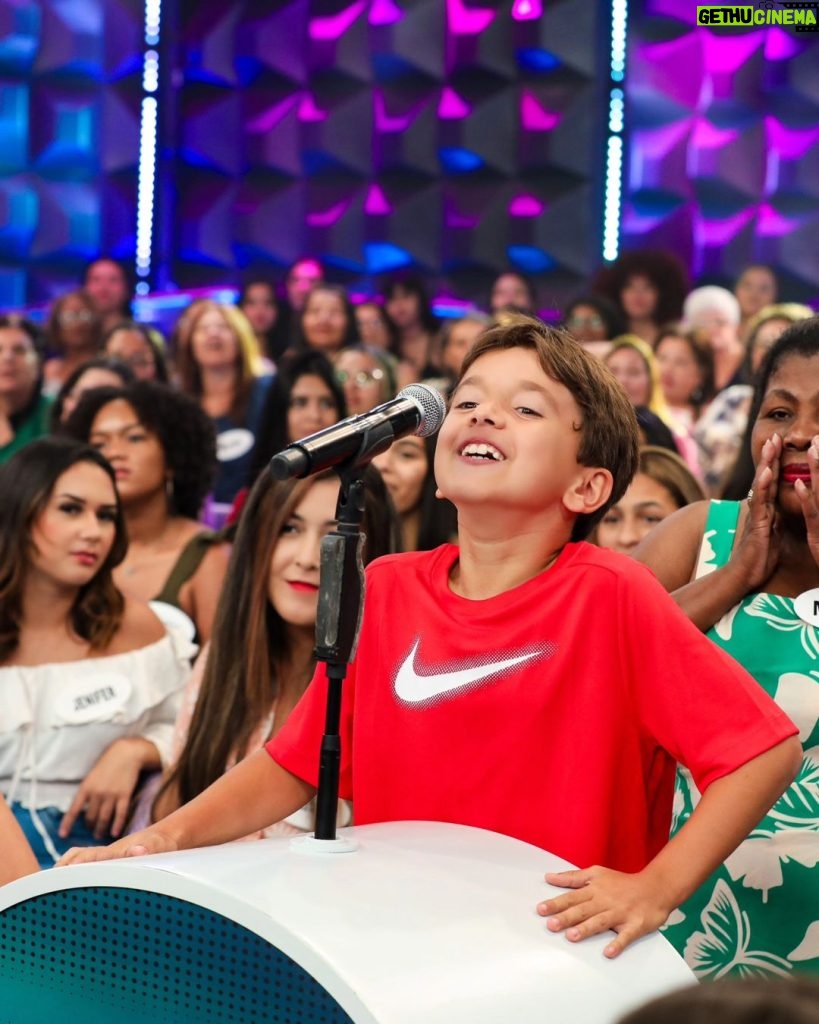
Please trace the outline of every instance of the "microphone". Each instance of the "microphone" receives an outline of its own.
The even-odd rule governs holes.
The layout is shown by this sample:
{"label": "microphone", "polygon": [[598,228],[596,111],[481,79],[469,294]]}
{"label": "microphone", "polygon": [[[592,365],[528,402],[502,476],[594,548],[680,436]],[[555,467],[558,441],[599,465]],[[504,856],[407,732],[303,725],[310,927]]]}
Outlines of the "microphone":
{"label": "microphone", "polygon": [[446,404],[437,389],[424,384],[411,384],[401,390],[395,399],[378,406],[367,412],[347,419],[292,443],[272,458],[269,467],[274,477],[281,480],[293,477],[302,478],[331,468],[343,462],[349,462],[353,468],[366,465],[374,456],[386,450],[396,439],[409,434],[425,437],[433,435],[439,430],[446,413]]}

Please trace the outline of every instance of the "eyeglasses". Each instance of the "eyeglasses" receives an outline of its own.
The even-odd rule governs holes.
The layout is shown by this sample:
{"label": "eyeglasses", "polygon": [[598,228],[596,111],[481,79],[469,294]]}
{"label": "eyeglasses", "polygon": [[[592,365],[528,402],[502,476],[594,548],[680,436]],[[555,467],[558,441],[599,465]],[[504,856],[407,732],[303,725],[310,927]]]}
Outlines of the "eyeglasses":
{"label": "eyeglasses", "polygon": [[67,310],[60,313],[58,317],[59,322],[63,323],[88,322],[95,320],[95,314],[89,310],[81,310],[77,311],[71,310]]}
{"label": "eyeglasses", "polygon": [[599,316],[595,315],[584,316],[578,315],[571,315],[566,322],[568,326],[578,327],[587,326],[597,328],[605,326],[603,319]]}
{"label": "eyeglasses", "polygon": [[382,380],[384,376],[384,372],[377,368],[371,371],[361,370],[353,374],[347,371],[341,370],[337,370],[335,375],[338,382],[343,385],[349,381],[359,386],[364,386]]}

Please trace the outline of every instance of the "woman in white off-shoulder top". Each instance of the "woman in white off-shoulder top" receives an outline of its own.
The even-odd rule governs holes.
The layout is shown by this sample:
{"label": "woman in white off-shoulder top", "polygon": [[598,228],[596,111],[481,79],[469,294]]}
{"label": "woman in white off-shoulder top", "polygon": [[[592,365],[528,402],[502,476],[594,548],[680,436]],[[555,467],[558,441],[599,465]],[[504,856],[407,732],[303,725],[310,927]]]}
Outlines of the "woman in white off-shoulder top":
{"label": "woman in white off-shoulder top", "polygon": [[122,597],[110,575],[127,550],[124,525],[111,467],[99,453],[84,444],[59,438],[47,438],[31,443],[0,469],[0,785],[41,866],[50,866],[70,846],[103,844],[121,833],[140,773],[166,764],[172,740],[173,725],[195,648],[169,635],[147,606]]}

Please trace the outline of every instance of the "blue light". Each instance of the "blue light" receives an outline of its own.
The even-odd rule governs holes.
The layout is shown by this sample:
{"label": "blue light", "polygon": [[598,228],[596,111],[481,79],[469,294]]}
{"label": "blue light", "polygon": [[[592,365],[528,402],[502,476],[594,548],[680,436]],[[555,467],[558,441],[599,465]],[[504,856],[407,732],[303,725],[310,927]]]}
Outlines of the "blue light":
{"label": "blue light", "polygon": [[445,173],[454,174],[463,174],[472,172],[484,166],[484,161],[479,155],[468,149],[453,147],[441,147],[438,154]]}
{"label": "blue light", "polygon": [[553,269],[556,265],[556,261],[545,251],[535,246],[519,245],[512,245],[507,248],[507,255],[511,264],[525,273],[534,274],[541,273]]}
{"label": "blue light", "polygon": [[518,64],[524,70],[537,73],[550,72],[561,66],[561,61],[552,52],[538,48],[517,48],[516,55]]}
{"label": "blue light", "polygon": [[411,255],[405,250],[391,243],[369,243],[364,245],[365,263],[368,272],[374,274],[384,273],[411,265],[413,261]]}

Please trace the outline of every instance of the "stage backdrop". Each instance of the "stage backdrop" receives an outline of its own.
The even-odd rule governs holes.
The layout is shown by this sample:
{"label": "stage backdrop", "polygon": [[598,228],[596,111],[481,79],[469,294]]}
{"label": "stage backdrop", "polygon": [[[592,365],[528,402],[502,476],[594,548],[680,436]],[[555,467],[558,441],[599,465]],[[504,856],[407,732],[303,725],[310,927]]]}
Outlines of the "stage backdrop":
{"label": "stage backdrop", "polygon": [[[746,263],[761,261],[775,266],[788,297],[809,300],[819,297],[819,49],[819,32],[797,32],[795,28],[709,29],[694,27],[696,4],[674,0],[646,0],[643,5],[632,4],[626,113],[631,126],[628,182],[623,225],[626,246],[653,245],[674,249],[690,264],[694,278],[731,282]],[[797,4],[756,4],[781,11]]]}
{"label": "stage backdrop", "polygon": [[[358,289],[370,289],[383,273],[413,264],[444,288],[483,301],[491,279],[510,263],[536,277],[542,304],[553,305],[576,290],[599,261],[605,81],[595,72],[606,63],[606,7],[581,0],[549,0],[539,18],[519,20],[542,5],[520,0],[342,0],[163,0],[160,44],[160,150],[152,286],[162,288],[234,283],[252,269],[276,273],[304,252],[317,254],[329,265],[331,276]],[[1,156],[11,177],[1,187],[11,219],[0,248],[0,303],[42,302],[61,289],[83,261],[101,251],[127,256],[133,249],[141,56],[141,5],[125,0],[7,0],[2,9],[4,95]]]}

